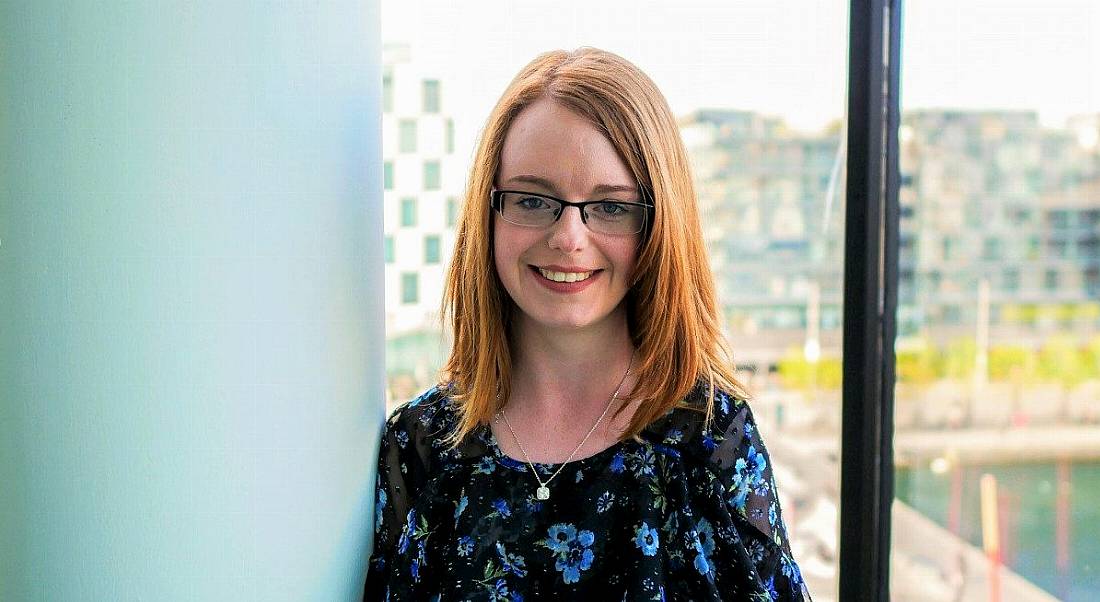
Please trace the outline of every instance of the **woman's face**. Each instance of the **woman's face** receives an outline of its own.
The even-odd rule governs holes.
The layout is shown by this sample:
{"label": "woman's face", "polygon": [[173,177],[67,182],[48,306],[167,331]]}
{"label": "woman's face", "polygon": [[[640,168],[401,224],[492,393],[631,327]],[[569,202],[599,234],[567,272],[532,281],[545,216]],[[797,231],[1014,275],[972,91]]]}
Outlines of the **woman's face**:
{"label": "woman's face", "polygon": [[[545,228],[519,226],[494,216],[494,260],[498,276],[519,310],[518,319],[548,328],[577,330],[606,324],[609,319],[619,319],[634,270],[641,234],[615,236],[593,232],[583,223],[578,207],[566,207],[558,221]],[[585,118],[544,97],[526,108],[515,118],[505,138],[496,188],[546,194],[572,202],[608,199],[639,202],[639,193],[631,173],[607,138]],[[561,272],[576,282],[554,282],[562,279]]]}

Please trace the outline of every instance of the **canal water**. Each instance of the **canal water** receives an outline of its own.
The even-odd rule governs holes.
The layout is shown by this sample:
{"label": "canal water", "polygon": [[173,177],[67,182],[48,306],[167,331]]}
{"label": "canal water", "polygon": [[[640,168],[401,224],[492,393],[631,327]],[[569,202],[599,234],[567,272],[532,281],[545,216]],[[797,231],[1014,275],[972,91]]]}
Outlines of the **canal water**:
{"label": "canal water", "polygon": [[[1004,563],[1033,583],[1061,599],[1071,602],[1100,602],[1100,462],[1065,462],[1060,466],[1056,463],[1030,463],[963,466],[957,469],[899,468],[896,474],[895,489],[897,497],[939,524],[980,548],[982,544],[979,483],[982,474],[990,473],[997,479]],[[1061,542],[1059,536],[1059,521],[1063,522]]]}

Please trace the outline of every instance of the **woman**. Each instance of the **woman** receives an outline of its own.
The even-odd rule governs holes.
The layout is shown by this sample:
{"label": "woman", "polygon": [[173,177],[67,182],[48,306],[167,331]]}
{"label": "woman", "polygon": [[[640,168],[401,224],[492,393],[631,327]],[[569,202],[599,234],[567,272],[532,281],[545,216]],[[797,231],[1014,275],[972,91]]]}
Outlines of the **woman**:
{"label": "woman", "polygon": [[385,427],[379,460],[374,549],[370,561],[364,599],[422,600],[740,600],[809,599],[790,552],[767,456],[720,336],[713,283],[703,245],[689,167],[674,118],[653,82],[625,59],[600,50],[541,54],[518,74],[492,112],[475,157],[443,303],[455,337],[443,383],[395,411]]}

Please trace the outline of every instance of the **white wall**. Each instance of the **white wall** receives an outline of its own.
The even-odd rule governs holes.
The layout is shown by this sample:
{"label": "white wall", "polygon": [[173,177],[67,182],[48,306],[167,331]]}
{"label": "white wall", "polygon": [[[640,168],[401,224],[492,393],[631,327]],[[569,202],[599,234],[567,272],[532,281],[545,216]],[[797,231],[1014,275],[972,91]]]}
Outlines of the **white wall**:
{"label": "white wall", "polygon": [[0,3],[0,596],[1,600],[355,600],[361,593],[372,514],[373,465],[383,408],[383,298],[379,11],[377,1],[289,2],[96,1]]}

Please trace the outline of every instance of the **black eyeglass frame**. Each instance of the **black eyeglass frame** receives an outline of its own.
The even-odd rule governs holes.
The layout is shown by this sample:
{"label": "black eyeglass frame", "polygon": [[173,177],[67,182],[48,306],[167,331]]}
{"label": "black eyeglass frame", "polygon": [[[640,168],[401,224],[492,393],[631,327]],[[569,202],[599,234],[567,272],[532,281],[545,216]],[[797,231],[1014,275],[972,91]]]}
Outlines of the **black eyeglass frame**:
{"label": "black eyeglass frame", "polygon": [[493,189],[490,194],[490,207],[509,223],[525,227],[540,227],[523,224],[517,224],[504,217],[502,202],[503,195],[508,193],[529,195],[556,201],[562,205],[561,210],[557,212],[554,221],[542,227],[548,227],[560,220],[566,208],[572,206],[577,207],[580,212],[582,222],[587,226],[586,206],[607,203],[635,206],[644,208],[642,224],[639,230],[630,234],[648,233],[649,226],[655,209],[653,204],[645,201],[645,194],[642,201],[622,201],[615,199],[609,199],[591,200],[579,202],[571,202],[543,193],[534,193],[529,191],[513,190],[503,190]]}

